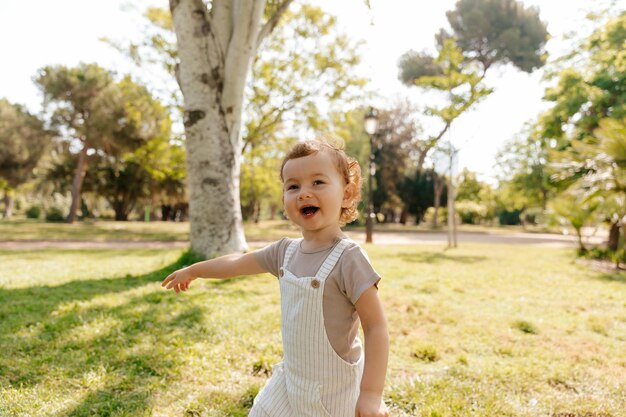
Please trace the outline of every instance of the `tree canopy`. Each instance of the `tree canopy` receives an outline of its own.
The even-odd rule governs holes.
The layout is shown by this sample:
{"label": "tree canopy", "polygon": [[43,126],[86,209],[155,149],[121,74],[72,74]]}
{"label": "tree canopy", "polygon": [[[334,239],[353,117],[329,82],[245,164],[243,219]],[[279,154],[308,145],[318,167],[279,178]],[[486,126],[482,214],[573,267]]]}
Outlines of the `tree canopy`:
{"label": "tree canopy", "polygon": [[169,138],[171,123],[167,110],[157,101],[153,99],[147,88],[136,83],[128,76],[116,81],[112,72],[93,64],[82,64],[76,67],[50,66],[42,68],[34,81],[43,92],[46,112],[51,124],[59,129],[62,137],[70,145],[65,149],[77,158],[72,186],[72,202],[68,216],[68,222],[74,221],[80,200],[80,195],[90,155],[102,155],[119,156],[126,152],[136,149],[155,137]]}
{"label": "tree canopy", "polygon": [[434,148],[448,130],[453,121],[493,91],[483,83],[488,70],[495,64],[505,64],[510,63],[521,70],[529,72],[543,65],[546,59],[545,46],[548,36],[545,23],[540,20],[536,9],[530,8],[526,9],[517,0],[461,0],[456,3],[455,9],[446,13],[452,32],[441,29],[436,36],[438,55],[434,56],[424,52],[407,51],[399,60],[399,79],[408,86],[416,86],[423,89],[440,92],[443,97],[443,105],[426,107],[426,113],[435,116],[441,121],[440,128],[430,133],[423,140],[426,145],[420,164],[420,169],[427,152]]}
{"label": "tree canopy", "polygon": [[535,7],[524,7],[522,3],[516,0],[461,0],[456,2],[455,9],[446,13],[447,19],[451,27],[451,33],[442,28],[437,37],[437,41],[440,46],[444,45],[446,39],[454,38],[466,57],[481,63],[484,69],[488,68],[497,63],[511,63],[521,70],[529,73],[543,66],[547,57],[545,46],[548,36],[546,24],[539,19],[539,9]]}
{"label": "tree canopy", "polygon": [[0,99],[0,178],[4,179],[10,188],[15,188],[31,179],[33,171],[44,154],[50,147],[54,132],[45,128],[43,120],[30,113],[23,107],[17,104],[13,104],[5,99]]}

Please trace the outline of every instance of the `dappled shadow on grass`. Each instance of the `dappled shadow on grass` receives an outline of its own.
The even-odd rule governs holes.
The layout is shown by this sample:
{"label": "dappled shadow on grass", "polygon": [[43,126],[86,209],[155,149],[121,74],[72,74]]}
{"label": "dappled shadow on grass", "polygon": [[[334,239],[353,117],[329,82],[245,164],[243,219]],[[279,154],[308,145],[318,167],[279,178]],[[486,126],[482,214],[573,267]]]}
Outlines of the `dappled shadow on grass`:
{"label": "dappled shadow on grass", "polygon": [[622,270],[615,270],[615,272],[609,273],[603,273],[596,275],[596,278],[602,281],[611,282],[618,282],[624,284],[626,284],[626,271]]}
{"label": "dappled shadow on grass", "polygon": [[405,262],[414,263],[429,263],[431,264],[445,262],[454,262],[468,264],[477,263],[488,259],[484,256],[470,256],[454,254],[448,254],[444,252],[409,252],[405,253],[399,253],[393,256]]}
{"label": "dappled shadow on grass", "polygon": [[[172,271],[194,261],[191,254],[185,254],[174,263],[145,275],[70,282],[62,285],[9,289],[0,288],[0,348],[3,353],[0,357],[0,385],[17,390],[48,384],[52,381],[63,381],[75,388],[78,403],[60,415],[71,417],[102,415],[145,415],[149,407],[151,392],[162,387],[163,380],[174,375],[182,359],[175,355],[168,354],[185,344],[213,340],[215,330],[205,325],[203,310],[196,305],[177,302],[173,294],[159,288],[142,289],[148,285],[159,283]],[[239,280],[227,280],[219,283],[223,288]],[[68,391],[61,389],[60,395],[68,395]]]}

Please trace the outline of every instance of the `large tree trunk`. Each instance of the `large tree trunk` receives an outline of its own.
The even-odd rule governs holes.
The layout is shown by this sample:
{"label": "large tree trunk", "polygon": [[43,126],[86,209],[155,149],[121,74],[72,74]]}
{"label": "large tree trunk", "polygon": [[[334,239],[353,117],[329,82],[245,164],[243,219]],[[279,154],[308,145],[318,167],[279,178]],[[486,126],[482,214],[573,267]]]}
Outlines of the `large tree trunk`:
{"label": "large tree trunk", "polygon": [[128,221],[128,217],[135,205],[133,202],[132,204],[122,197],[122,199],[118,199],[111,201],[110,199],[109,202],[115,213],[115,221]]}
{"label": "large tree trunk", "polygon": [[240,129],[244,84],[256,46],[256,38],[265,1],[241,1],[234,5],[226,1],[213,1],[211,15],[201,0],[170,0],[170,7],[177,36],[180,64],[177,70],[177,79],[184,97],[185,129],[186,139],[190,212],[191,246],[194,251],[207,257],[247,249],[242,222],[239,191],[239,179],[241,146]]}
{"label": "large tree trunk", "polygon": [[13,191],[11,190],[5,190],[4,201],[5,206],[4,211],[4,217],[7,218],[12,217],[13,213],[14,206],[14,202]]}
{"label": "large tree trunk", "polygon": [[76,168],[72,185],[71,195],[72,199],[69,213],[67,219],[67,223],[73,223],[76,218],[76,214],[81,200],[80,195],[87,167],[87,155],[88,147],[85,143],[78,157],[78,163]]}
{"label": "large tree trunk", "polygon": [[175,73],[184,98],[184,119],[187,154],[191,248],[196,252],[207,257],[247,249],[241,214],[239,189],[240,157],[242,149],[240,130],[245,83],[260,41],[275,27],[292,0],[285,0],[278,5],[274,13],[261,28],[261,20],[266,5],[266,0],[213,0],[209,11],[202,0],[170,0],[170,8],[176,33],[180,63]]}

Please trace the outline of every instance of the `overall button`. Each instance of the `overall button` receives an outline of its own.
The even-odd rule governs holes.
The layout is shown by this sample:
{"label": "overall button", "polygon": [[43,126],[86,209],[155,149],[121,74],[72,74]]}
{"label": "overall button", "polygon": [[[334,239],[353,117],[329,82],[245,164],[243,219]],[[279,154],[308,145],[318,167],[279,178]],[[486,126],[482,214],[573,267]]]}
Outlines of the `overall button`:
{"label": "overall button", "polygon": [[311,286],[314,288],[319,288],[320,285],[320,281],[316,279],[315,279],[311,281]]}

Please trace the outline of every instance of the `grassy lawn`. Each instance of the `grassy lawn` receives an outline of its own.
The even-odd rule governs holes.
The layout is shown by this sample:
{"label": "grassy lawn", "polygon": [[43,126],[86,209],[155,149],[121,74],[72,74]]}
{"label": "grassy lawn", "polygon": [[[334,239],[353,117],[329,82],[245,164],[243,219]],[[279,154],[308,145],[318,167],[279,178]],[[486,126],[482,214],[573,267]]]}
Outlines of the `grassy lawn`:
{"label": "grassy lawn", "polygon": [[0,224],[0,240],[20,241],[31,240],[65,240],[88,241],[102,241],[123,240],[138,241],[157,240],[166,241],[187,240],[189,236],[189,223],[161,222],[152,222],[148,223],[132,221],[126,222],[104,221],[92,222],[94,221],[78,222],[72,224],[43,222],[38,220],[19,219],[1,219]]}
{"label": "grassy lawn", "polygon": [[[217,281],[196,281],[188,293],[179,295],[161,290],[159,282],[172,270],[191,261],[181,250],[49,250],[0,252],[0,416],[134,416],[246,416],[254,396],[266,381],[271,365],[281,359],[279,296],[276,280],[268,275]],[[439,246],[375,246],[365,247],[383,278],[380,289],[389,320],[391,352],[386,398],[394,416],[505,416],[624,417],[626,401],[626,274],[596,273],[573,261],[570,250],[518,246],[465,244],[459,249],[443,252]]]}
{"label": "grassy lawn", "polygon": [[[9,241],[43,240],[60,241],[64,240],[91,241],[187,241],[189,237],[189,222],[169,222],[155,221],[148,223],[140,221],[117,222],[108,220],[79,222],[73,224],[53,223],[21,218],[14,219],[0,219],[0,240]],[[272,221],[266,220],[257,224],[245,222],[244,227],[247,239],[251,241],[265,241],[278,239],[284,236],[299,237],[299,231],[289,221],[279,220]],[[538,227],[506,226],[459,225],[458,230],[464,232],[499,234],[512,233],[541,233],[548,232],[561,234],[561,230],[555,229],[550,230]],[[400,233],[431,232],[435,231],[446,233],[446,228],[433,229],[429,224],[414,225],[388,224],[376,224],[375,231]],[[351,226],[346,230],[357,231],[364,231],[364,226]]]}
{"label": "grassy lawn", "polygon": [[[17,218],[19,219],[0,219],[0,241],[18,241],[41,240],[61,241],[65,240],[84,241],[187,241],[189,237],[189,222],[166,222],[156,221],[147,223],[139,221],[118,222],[105,220],[96,222],[90,221],[71,224],[61,223],[52,223],[35,220]],[[247,239],[252,240],[275,240],[285,236],[299,236],[299,231],[287,221],[276,220],[278,221],[265,221],[259,224],[247,223],[244,226]]]}

